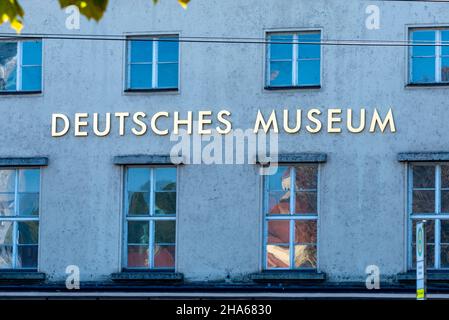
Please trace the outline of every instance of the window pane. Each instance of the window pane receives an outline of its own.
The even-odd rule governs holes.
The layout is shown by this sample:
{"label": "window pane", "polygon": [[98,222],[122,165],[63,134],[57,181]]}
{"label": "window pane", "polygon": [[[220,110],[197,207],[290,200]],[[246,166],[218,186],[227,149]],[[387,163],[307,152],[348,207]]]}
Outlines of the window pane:
{"label": "window pane", "polygon": [[15,91],[16,89],[16,83],[17,61],[17,42],[0,42],[0,91],[10,90]]}
{"label": "window pane", "polygon": [[40,188],[40,170],[38,169],[22,169],[24,170],[19,170],[19,182],[18,191],[21,192],[27,192],[38,193]]}
{"label": "window pane", "polygon": [[176,237],[176,222],[174,221],[155,221],[155,243],[160,244],[173,244],[177,241],[175,241]]}
{"label": "window pane", "polygon": [[128,244],[148,244],[149,242],[149,222],[147,221],[129,221],[128,224]]}
{"label": "window pane", "polygon": [[11,216],[15,214],[14,203],[14,194],[0,194],[0,216]]}
{"label": "window pane", "polygon": [[442,166],[441,167],[441,174],[442,172],[441,180],[442,188],[449,188],[449,167],[448,165],[444,165]]}
{"label": "window pane", "polygon": [[426,247],[426,259],[427,267],[430,268],[435,268],[435,245],[433,244],[428,244]]}
{"label": "window pane", "polygon": [[5,221],[0,221],[0,245],[12,245],[13,231],[13,222]]}
{"label": "window pane", "polygon": [[129,192],[128,195],[128,200],[129,204],[128,211],[128,215],[149,215],[149,192]]}
{"label": "window pane", "polygon": [[269,38],[269,42],[275,42],[270,44],[270,60],[291,60],[293,57],[293,35],[271,35]]}
{"label": "window pane", "polygon": [[435,82],[435,58],[412,58],[412,82],[417,83],[430,83]]}
{"label": "window pane", "polygon": [[176,192],[156,192],[155,195],[155,214],[158,215],[172,214],[176,214]]}
{"label": "window pane", "polygon": [[300,62],[299,60],[298,73],[298,83],[300,86],[307,85],[319,85],[320,83],[320,60],[301,60]]}
{"label": "window pane", "polygon": [[41,73],[42,68],[40,66],[34,67],[35,66],[31,67],[22,67],[22,88],[20,88],[24,91],[40,91],[41,89],[42,77],[42,71]]}
{"label": "window pane", "polygon": [[178,63],[166,63],[162,64],[158,64],[158,88],[177,88],[178,86]]}
{"label": "window pane", "polygon": [[148,246],[128,246],[128,267],[134,268],[137,267],[149,267],[149,265]]}
{"label": "window pane", "polygon": [[18,268],[36,268],[37,266],[38,254],[38,246],[36,245],[19,245],[18,248],[18,259],[17,264]]}
{"label": "window pane", "polygon": [[435,213],[435,191],[413,191],[413,197],[412,212],[415,213]]}
{"label": "window pane", "polygon": [[441,194],[441,212],[444,213],[449,213],[449,191],[442,191]]}
{"label": "window pane", "polygon": [[295,166],[295,176],[296,174],[295,181],[296,181],[295,186],[296,190],[301,190],[308,189],[308,190],[317,188],[317,176],[318,170],[317,166],[313,166],[309,165],[305,166]]}
{"label": "window pane", "polygon": [[311,220],[305,220],[301,221],[295,221],[295,243],[308,244],[315,244],[317,241],[317,221]]}
{"label": "window pane", "polygon": [[149,192],[150,190],[150,169],[146,168],[130,168],[128,169],[127,180],[127,185],[128,191],[134,191]]}
{"label": "window pane", "polygon": [[0,245],[0,269],[8,269],[12,268],[13,252],[12,246],[4,246]]}
{"label": "window pane", "polygon": [[[435,39],[436,35],[435,31],[428,30],[426,31],[414,31],[412,34],[412,39],[414,44],[420,44],[420,46],[414,46],[412,52],[413,52],[413,56],[434,56],[435,54]],[[425,44],[430,44],[428,45]]]}
{"label": "window pane", "polygon": [[446,58],[442,58],[442,72],[441,77],[443,82],[448,82],[449,80],[449,57],[444,57]]}
{"label": "window pane", "polygon": [[276,192],[269,192],[268,199],[268,213],[273,214],[290,214],[290,191],[278,191],[280,192],[274,191]]}
{"label": "window pane", "polygon": [[19,215],[26,216],[38,216],[39,214],[39,193],[26,193],[24,194],[19,194]]}
{"label": "window pane", "polygon": [[416,188],[434,188],[435,186],[435,166],[413,166],[413,187]]}
{"label": "window pane", "polygon": [[441,250],[440,248],[441,256],[441,267],[444,268],[449,268],[449,245],[441,245]]}
{"label": "window pane", "polygon": [[304,33],[298,35],[298,42],[301,43],[318,43],[316,44],[299,44],[299,49],[298,55],[299,59],[303,59],[320,58],[320,49],[321,51],[320,40],[321,34],[319,33]]}
{"label": "window pane", "polygon": [[37,221],[29,221],[25,222],[18,222],[19,242],[19,244],[38,244],[38,240],[39,224]]}
{"label": "window pane", "polygon": [[441,238],[440,242],[443,243],[449,244],[449,220],[441,220]]}
{"label": "window pane", "polygon": [[130,82],[130,88],[137,89],[150,89],[152,86],[152,65],[150,64],[133,64],[135,65],[130,65],[131,70],[129,71],[131,72],[130,77],[131,77]]}
{"label": "window pane", "polygon": [[165,246],[155,245],[154,266],[156,268],[174,268],[175,266],[175,246],[171,245],[169,246]]}
{"label": "window pane", "polygon": [[153,52],[153,42],[151,41],[146,41],[142,39],[143,40],[136,40],[130,41],[131,59],[130,63],[151,62],[152,62]]}
{"label": "window pane", "polygon": [[289,268],[290,266],[290,259],[289,246],[273,245],[267,245],[267,264],[268,268]]}
{"label": "window pane", "polygon": [[445,56],[449,56],[449,31],[442,31],[442,44],[444,44],[444,46],[442,46],[442,55]]}
{"label": "window pane", "polygon": [[290,188],[290,167],[278,167],[276,173],[269,176],[268,179],[268,187],[270,191],[276,191],[289,190]]}
{"label": "window pane", "polygon": [[267,243],[270,244],[289,244],[290,240],[289,241],[290,229],[290,221],[288,220],[281,220],[277,221],[275,220],[272,220],[268,221],[268,236]]}
{"label": "window pane", "polygon": [[314,245],[295,245],[295,268],[316,268],[316,264],[317,258],[316,260],[317,253],[316,246]]}
{"label": "window pane", "polygon": [[26,41],[22,43],[23,54],[22,61],[23,66],[24,65],[42,65],[42,42],[40,41]]}
{"label": "window pane", "polygon": [[175,38],[171,37],[169,38],[160,38],[159,42],[158,43],[158,61],[161,62],[178,62],[179,50],[179,43],[178,38]]}
{"label": "window pane", "polygon": [[271,62],[270,65],[270,85],[273,86],[291,86],[292,84],[292,62]]}
{"label": "window pane", "polygon": [[15,187],[15,175],[16,171],[14,170],[0,170],[0,193],[14,193]]}
{"label": "window pane", "polygon": [[155,169],[156,186],[156,190],[161,191],[176,191],[176,169],[174,168],[157,168],[159,169]]}
{"label": "window pane", "polygon": [[296,192],[296,198],[295,213],[317,213],[317,192]]}

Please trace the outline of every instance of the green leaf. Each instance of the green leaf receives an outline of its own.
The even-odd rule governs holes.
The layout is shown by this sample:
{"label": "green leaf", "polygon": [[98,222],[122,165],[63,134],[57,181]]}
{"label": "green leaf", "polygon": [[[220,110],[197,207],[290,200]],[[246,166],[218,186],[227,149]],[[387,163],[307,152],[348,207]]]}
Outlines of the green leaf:
{"label": "green leaf", "polygon": [[98,21],[102,18],[105,11],[108,5],[108,0],[59,0],[61,8],[65,8],[69,6],[73,5],[77,6],[82,14],[89,19],[93,19]]}
{"label": "green leaf", "polygon": [[[185,9],[186,9],[188,4],[191,1],[189,0],[178,0],[179,4]],[[158,0],[153,0],[153,3],[156,4],[158,3]]]}
{"label": "green leaf", "polygon": [[22,19],[24,16],[24,12],[17,0],[0,0],[0,24],[7,22],[11,23],[10,24],[11,28],[15,29],[19,34],[23,27],[23,23]]}

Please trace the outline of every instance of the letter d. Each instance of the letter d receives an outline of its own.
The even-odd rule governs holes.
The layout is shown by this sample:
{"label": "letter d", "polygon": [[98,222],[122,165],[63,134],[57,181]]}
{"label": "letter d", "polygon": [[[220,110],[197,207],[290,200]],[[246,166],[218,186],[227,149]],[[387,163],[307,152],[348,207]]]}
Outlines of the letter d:
{"label": "letter d", "polygon": [[[70,126],[70,122],[67,116],[63,114],[52,114],[52,137],[61,137],[65,135],[69,130]],[[63,130],[59,131],[59,133],[57,129],[58,119],[62,119],[64,123],[64,125]]]}

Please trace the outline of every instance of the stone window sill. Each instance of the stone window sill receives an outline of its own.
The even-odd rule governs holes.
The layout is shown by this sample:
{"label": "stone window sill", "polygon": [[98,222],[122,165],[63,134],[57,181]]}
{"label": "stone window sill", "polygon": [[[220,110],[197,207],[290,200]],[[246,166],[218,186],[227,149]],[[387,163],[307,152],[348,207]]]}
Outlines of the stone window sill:
{"label": "stone window sill", "polygon": [[12,270],[10,271],[0,271],[0,283],[26,283],[41,282],[45,281],[46,277],[46,274],[41,272],[31,271],[20,271]]}
{"label": "stone window sill", "polygon": [[311,270],[311,271],[295,271],[266,271],[250,275],[250,279],[255,282],[264,282],[262,283],[273,282],[283,283],[292,282],[322,282],[326,280],[326,274],[324,273]]}
{"label": "stone window sill", "polygon": [[[447,271],[428,271],[427,274],[427,281],[436,283],[439,282],[445,283],[449,283],[449,270]],[[408,271],[410,272],[401,273],[397,274],[396,277],[397,282],[404,283],[408,283],[417,281],[416,280],[416,272],[414,271]]]}
{"label": "stone window sill", "polygon": [[178,283],[182,282],[184,278],[182,273],[172,272],[150,271],[123,271],[123,272],[111,274],[111,279],[115,282],[140,283]]}

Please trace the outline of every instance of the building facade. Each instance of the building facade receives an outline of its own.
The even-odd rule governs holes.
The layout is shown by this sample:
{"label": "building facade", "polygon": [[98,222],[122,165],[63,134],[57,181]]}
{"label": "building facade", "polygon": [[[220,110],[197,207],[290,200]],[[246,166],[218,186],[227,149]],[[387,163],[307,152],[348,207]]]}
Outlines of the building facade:
{"label": "building facade", "polygon": [[[402,1],[317,0],[239,1],[193,0],[186,12],[174,1],[163,1],[155,7],[142,0],[112,2],[100,24],[81,19],[80,30],[66,29],[67,14],[51,1],[23,1],[27,24],[20,39],[5,38],[0,46],[2,69],[0,159],[0,274],[43,274],[48,283],[65,281],[67,266],[79,266],[81,281],[99,282],[150,277],[144,273],[150,269],[153,280],[175,279],[190,282],[217,282],[247,283],[285,279],[334,282],[365,282],[367,266],[377,265],[382,281],[393,283],[413,270],[413,221],[425,218],[428,222],[428,267],[442,273],[449,268],[449,177],[449,139],[446,132],[449,109],[449,10],[449,3]],[[214,115],[225,109],[231,112],[234,128],[253,129],[256,112],[265,113],[315,109],[365,109],[368,115],[393,111],[396,131],[350,133],[343,116],[341,133],[320,132],[313,134],[302,128],[298,134],[279,133],[279,171],[273,176],[259,175],[260,165],[182,164],[173,166],[167,157],[174,144],[170,136],[149,131],[145,135],[131,134],[131,122],[127,122],[122,136],[116,113],[125,112],[130,120],[137,111],[150,115],[164,111],[170,114],[158,120],[158,128],[171,128],[174,112],[184,119],[191,110],[195,121],[199,111],[211,110]],[[67,115],[72,125],[67,135],[52,137],[52,116],[57,113]],[[111,134],[101,137],[93,132],[94,113],[99,113],[100,128],[105,127],[107,113],[112,113]],[[72,122],[79,113],[87,113],[89,125],[81,130],[89,135],[77,136]],[[368,28],[369,4],[379,8],[379,28]],[[11,31],[2,25],[2,33]]]}

